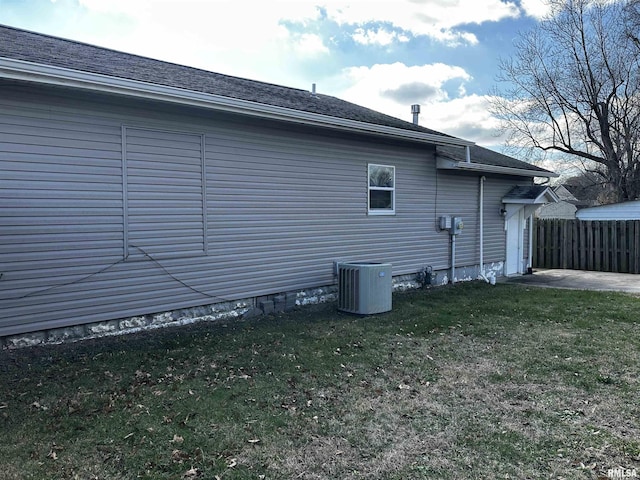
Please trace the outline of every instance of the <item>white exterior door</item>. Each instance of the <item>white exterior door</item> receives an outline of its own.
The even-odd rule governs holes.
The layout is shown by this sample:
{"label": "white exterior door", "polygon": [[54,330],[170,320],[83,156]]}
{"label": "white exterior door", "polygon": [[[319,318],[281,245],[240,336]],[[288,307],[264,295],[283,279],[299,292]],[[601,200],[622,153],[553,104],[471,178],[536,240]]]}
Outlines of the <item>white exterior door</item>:
{"label": "white exterior door", "polygon": [[523,273],[523,261],[524,257],[523,252],[524,236],[524,218],[523,209],[521,208],[506,221],[506,252],[505,275],[513,275]]}

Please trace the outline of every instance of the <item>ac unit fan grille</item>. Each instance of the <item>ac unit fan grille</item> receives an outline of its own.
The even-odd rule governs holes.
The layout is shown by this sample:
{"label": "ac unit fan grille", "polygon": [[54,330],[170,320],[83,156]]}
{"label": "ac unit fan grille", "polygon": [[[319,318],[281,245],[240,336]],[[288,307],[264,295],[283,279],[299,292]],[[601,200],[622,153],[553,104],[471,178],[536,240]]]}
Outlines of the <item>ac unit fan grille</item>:
{"label": "ac unit fan grille", "polygon": [[339,269],[339,309],[345,311],[353,313],[358,312],[360,304],[360,272],[359,268],[343,267]]}

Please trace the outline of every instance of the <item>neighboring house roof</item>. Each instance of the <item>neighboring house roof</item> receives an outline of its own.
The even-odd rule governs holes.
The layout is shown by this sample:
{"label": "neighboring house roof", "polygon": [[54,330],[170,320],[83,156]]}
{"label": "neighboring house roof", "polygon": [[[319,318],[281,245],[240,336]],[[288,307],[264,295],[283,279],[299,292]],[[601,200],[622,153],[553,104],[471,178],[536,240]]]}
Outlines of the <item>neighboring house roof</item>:
{"label": "neighboring house roof", "polygon": [[[0,78],[20,80],[182,104],[317,126],[366,133],[434,144],[454,146],[443,154],[453,161],[440,168],[548,177],[557,175],[548,171],[475,145],[471,142],[416,125],[334,97],[297,89],[225,75],[46,35],[0,25]],[[471,162],[462,162],[455,159],[466,156],[464,147],[471,146]]]}
{"label": "neighboring house roof", "polygon": [[558,185],[552,188],[560,200],[575,204],[581,203],[575,196],[574,196],[572,192],[563,185]]}
{"label": "neighboring house roof", "polygon": [[579,208],[597,206],[601,204],[596,197],[599,195],[597,189],[594,193],[594,187],[587,187],[579,185],[566,185],[566,184],[562,186],[576,199],[575,204]]}
{"label": "neighboring house roof", "polygon": [[576,217],[581,220],[640,220],[640,200],[633,200],[635,201],[630,201],[580,209],[576,212]]}

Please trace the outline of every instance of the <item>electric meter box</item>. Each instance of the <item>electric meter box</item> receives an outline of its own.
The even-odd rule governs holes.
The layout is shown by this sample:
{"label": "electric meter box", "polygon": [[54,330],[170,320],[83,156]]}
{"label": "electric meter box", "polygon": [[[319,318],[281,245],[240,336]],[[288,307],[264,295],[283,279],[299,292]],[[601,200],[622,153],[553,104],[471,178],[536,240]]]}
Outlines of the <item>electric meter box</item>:
{"label": "electric meter box", "polygon": [[452,225],[451,226],[451,232],[453,235],[457,235],[461,233],[464,227],[463,221],[461,217],[453,217],[451,220]]}
{"label": "electric meter box", "polygon": [[441,216],[439,219],[440,222],[439,225],[440,230],[450,230],[452,227],[452,217],[450,216]]}

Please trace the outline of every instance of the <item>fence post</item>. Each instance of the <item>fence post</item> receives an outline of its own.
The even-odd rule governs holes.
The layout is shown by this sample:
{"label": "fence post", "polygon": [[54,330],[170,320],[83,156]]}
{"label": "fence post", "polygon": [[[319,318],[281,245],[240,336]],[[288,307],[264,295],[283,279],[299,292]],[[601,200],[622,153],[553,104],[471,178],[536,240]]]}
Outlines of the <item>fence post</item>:
{"label": "fence post", "polygon": [[550,233],[549,223],[546,221],[544,221],[542,231],[543,244],[544,248],[543,267],[546,268],[550,268],[550,260],[549,262],[550,254]]}
{"label": "fence post", "polygon": [[558,227],[557,229],[558,224],[557,220],[553,219],[550,222],[551,239],[552,243],[551,242],[552,247],[551,262],[551,268],[558,268],[558,252],[559,248]]}
{"label": "fence post", "polygon": [[629,271],[628,233],[627,225],[627,221],[620,221],[621,233],[621,246],[620,244],[621,252],[621,258],[620,271],[624,273],[628,273]]}
{"label": "fence post", "polygon": [[634,265],[632,273],[639,274],[640,272],[640,220],[633,221],[634,225],[633,246],[634,244],[633,252],[630,257],[634,260]]}
{"label": "fence post", "polygon": [[602,235],[602,223],[597,220],[593,223],[593,234],[594,238],[593,251],[593,269],[600,273],[602,266],[602,248],[600,243],[600,239]]}
{"label": "fence post", "polygon": [[611,223],[612,222],[608,221],[603,223],[603,271],[607,272],[611,271],[611,263],[610,259],[611,255],[611,241],[610,243],[611,235],[611,231],[610,227]]}
{"label": "fence post", "polygon": [[611,221],[611,271],[617,272],[619,271],[618,252],[619,254],[618,247],[619,244],[618,239],[618,230],[617,221]]}
{"label": "fence post", "polygon": [[562,235],[561,242],[562,240],[561,259],[561,265],[563,269],[567,269],[568,261],[568,255],[569,247],[568,240],[569,242],[568,235],[568,222],[564,220],[561,224],[562,231]]}
{"label": "fence post", "polygon": [[571,220],[572,243],[571,244],[571,263],[569,268],[574,269],[579,269],[579,254],[578,237],[579,239],[578,232],[578,220]]}

